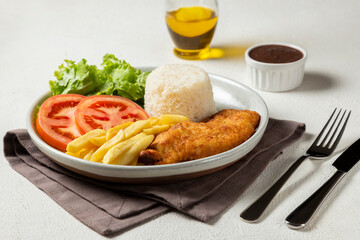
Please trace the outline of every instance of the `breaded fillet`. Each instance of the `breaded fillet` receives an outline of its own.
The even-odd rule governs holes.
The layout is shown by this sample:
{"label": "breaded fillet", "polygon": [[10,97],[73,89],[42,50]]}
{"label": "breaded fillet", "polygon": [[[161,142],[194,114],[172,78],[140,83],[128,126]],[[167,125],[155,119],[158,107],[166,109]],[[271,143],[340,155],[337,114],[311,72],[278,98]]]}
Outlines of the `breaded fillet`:
{"label": "breaded fillet", "polygon": [[138,161],[147,165],[156,165],[176,163],[202,158],[223,152],[233,148],[244,142],[251,137],[259,123],[260,117],[258,113],[248,110],[243,110],[225,109],[199,123],[195,122],[181,122],[175,125],[167,131],[159,134],[152,143],[149,148],[141,152]]}

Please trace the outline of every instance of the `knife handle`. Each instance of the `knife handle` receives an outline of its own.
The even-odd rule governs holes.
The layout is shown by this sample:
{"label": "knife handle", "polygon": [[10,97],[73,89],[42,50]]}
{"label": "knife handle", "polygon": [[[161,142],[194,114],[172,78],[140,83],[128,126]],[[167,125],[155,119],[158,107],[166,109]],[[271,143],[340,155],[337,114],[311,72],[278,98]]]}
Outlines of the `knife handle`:
{"label": "knife handle", "polygon": [[278,179],[276,183],[269,188],[266,192],[247,208],[240,214],[240,218],[246,222],[256,222],[279,191],[281,188],[289,178],[295,171],[305,159],[309,157],[308,155],[302,155],[297,161],[293,163],[289,169]]}
{"label": "knife handle", "polygon": [[336,185],[342,178],[346,173],[338,170],[334,175],[306,200],[300,205],[291,213],[286,217],[285,221],[288,227],[292,229],[300,229],[306,226],[309,221],[316,211]]}

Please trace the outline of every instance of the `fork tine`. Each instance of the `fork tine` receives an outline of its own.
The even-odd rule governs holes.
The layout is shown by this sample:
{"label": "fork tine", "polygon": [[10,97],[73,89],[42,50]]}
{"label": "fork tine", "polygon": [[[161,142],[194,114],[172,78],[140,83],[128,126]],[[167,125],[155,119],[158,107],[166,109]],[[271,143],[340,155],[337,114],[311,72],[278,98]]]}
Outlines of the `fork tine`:
{"label": "fork tine", "polygon": [[314,145],[316,145],[316,144],[320,139],[324,132],[331,120],[337,109],[336,107],[330,117],[321,131],[318,135],[314,142]]}
{"label": "fork tine", "polygon": [[[323,140],[320,145],[320,146],[324,146],[326,141],[328,138],[334,126],[337,121],[339,116],[340,116],[340,114],[342,111],[342,109],[340,109],[331,126],[328,130],[326,135],[323,139]],[[338,122],[340,123],[342,119]],[[335,130],[334,133],[336,132]]]}
{"label": "fork tine", "polygon": [[[331,149],[337,148],[336,147],[338,144],[340,140],[341,136],[342,136],[346,126],[351,113],[351,111],[349,111],[349,112],[344,123],[343,124],[343,125],[339,133],[332,146],[331,145]],[[336,132],[346,112],[347,111],[345,111],[339,123],[330,140],[326,147],[329,147],[329,145],[335,135]]]}
{"label": "fork tine", "polygon": [[[319,146],[323,146],[330,133],[336,122],[342,110],[341,108],[340,110],[336,116],[334,121],[333,122],[331,126],[327,132],[326,136],[324,137],[322,141],[319,145]],[[330,117],[329,121],[331,119]]]}
{"label": "fork tine", "polygon": [[[332,141],[335,136],[335,133],[336,135],[338,129],[341,124],[344,117],[346,113],[346,110],[345,110],[342,115],[336,127],[328,141],[325,147],[329,148],[330,145]],[[330,133],[332,129],[333,128],[330,128],[328,133],[326,137],[328,137],[328,136]],[[333,127],[337,119],[336,118],[332,126]],[[325,139],[324,140],[325,142]]]}

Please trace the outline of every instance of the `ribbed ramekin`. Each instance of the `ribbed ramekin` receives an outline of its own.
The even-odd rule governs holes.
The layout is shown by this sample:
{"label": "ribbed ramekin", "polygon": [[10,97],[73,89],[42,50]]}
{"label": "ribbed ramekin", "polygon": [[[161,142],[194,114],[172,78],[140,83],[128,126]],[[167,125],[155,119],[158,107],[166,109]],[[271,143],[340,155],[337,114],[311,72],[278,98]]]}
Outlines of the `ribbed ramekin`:
{"label": "ribbed ramekin", "polygon": [[[255,45],[247,49],[245,53],[245,59],[247,66],[248,77],[251,83],[251,85],[258,89],[265,91],[276,92],[287,91],[291,90],[300,86],[303,80],[305,63],[307,58],[307,52],[302,48],[298,46],[292,44],[280,42],[269,42]],[[295,62],[285,63],[266,63],[254,60],[249,55],[250,51],[257,47],[265,45],[280,45],[289,47],[294,48],[298,50],[303,53],[303,57]]]}

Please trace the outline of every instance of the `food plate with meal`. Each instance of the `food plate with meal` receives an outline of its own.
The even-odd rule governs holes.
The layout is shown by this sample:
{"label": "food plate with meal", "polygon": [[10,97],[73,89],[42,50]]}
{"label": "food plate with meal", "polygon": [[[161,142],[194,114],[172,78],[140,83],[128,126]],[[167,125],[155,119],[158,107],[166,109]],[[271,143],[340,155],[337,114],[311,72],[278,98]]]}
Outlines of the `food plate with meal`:
{"label": "food plate with meal", "polygon": [[[202,176],[222,169],[238,161],[255,147],[264,134],[268,121],[268,111],[264,100],[252,89],[231,79],[202,71],[198,71],[198,67],[185,66],[177,65],[170,65],[158,68],[148,67],[138,68],[144,72],[151,71],[146,81],[144,110],[149,114],[148,118],[142,113],[140,119],[113,126],[103,127],[99,129],[93,124],[104,120],[99,117],[92,119],[85,118],[84,127],[92,126],[94,130],[87,130],[81,127],[82,136],[68,141],[66,149],[48,140],[39,119],[43,115],[57,115],[52,113],[44,114],[43,105],[52,98],[53,92],[46,93],[33,103],[27,115],[27,129],[36,146],[46,155],[56,163],[70,170],[89,177],[106,181],[130,183],[163,183],[177,181]],[[97,97],[82,97],[88,102]],[[84,99],[79,104],[78,108],[84,105]],[[54,124],[54,118],[47,121]],[[128,114],[126,118],[134,115]],[[191,80],[195,75],[195,81]],[[205,83],[200,82],[205,79]]]}

